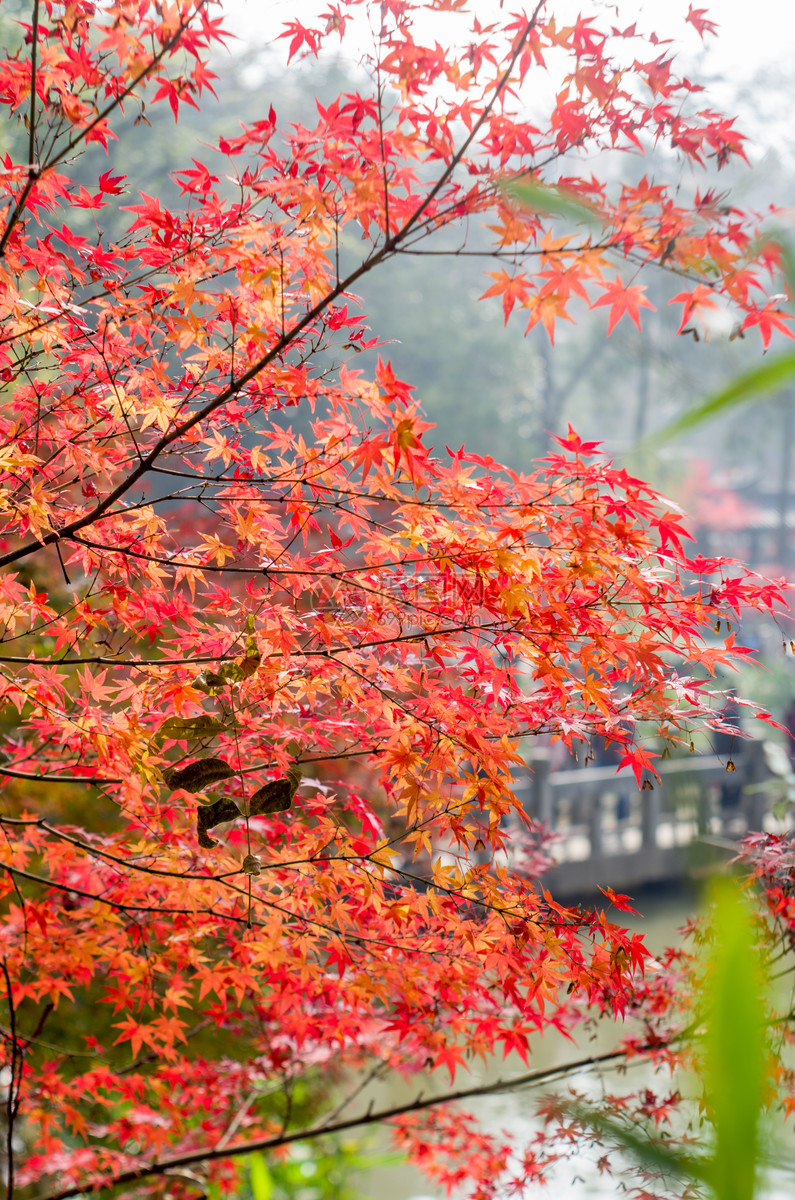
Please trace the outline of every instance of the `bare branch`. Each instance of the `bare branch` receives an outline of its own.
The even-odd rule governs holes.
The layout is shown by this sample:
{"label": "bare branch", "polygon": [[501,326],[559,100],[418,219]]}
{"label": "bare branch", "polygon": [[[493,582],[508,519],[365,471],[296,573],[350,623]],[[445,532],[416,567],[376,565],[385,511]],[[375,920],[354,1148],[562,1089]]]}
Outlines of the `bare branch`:
{"label": "bare branch", "polygon": [[[567,1077],[575,1072],[626,1059],[629,1052],[619,1049],[568,1062],[556,1067],[536,1070],[505,1080],[499,1079],[493,1083],[449,1091],[440,1095],[424,1098],[422,1094],[408,1103],[383,1109],[368,1109],[365,1113],[343,1120],[328,1122],[268,1138],[253,1139],[215,1149],[200,1150],[172,1156],[97,1180],[99,1187],[108,1188],[160,1176],[173,1169],[266,1151],[347,1131],[360,1126],[391,1122],[414,1113],[470,1099],[531,1088]],[[83,1193],[87,1186],[81,1185],[49,1193],[41,1200],[68,1200]]]}

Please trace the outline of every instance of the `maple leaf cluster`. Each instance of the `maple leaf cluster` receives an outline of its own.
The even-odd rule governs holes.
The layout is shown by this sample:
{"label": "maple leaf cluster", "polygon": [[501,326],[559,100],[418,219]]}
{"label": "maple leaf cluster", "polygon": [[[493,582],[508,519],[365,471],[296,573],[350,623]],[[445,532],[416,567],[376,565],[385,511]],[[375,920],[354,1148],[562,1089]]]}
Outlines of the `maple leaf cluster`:
{"label": "maple leaf cluster", "polygon": [[[685,117],[681,101],[696,90],[658,56],[619,73],[613,57],[637,31],[599,28],[590,16],[560,29],[543,7],[482,26],[473,15],[467,52],[419,36],[423,9],[461,20],[464,3],[385,3],[372,60],[374,86],[319,107],[316,125],[281,127],[273,109],[221,139],[210,160],[176,171],[185,207],[171,210],[125,174],[116,118],[156,103],[195,104],[212,79],[207,56],[224,31],[208,0],[42,3],[0,63],[0,94],[12,131],[3,163],[0,247],[0,663],[2,882],[8,1145],[24,1140],[25,1161],[8,1165],[10,1185],[63,1199],[102,1184],[148,1195],[169,1172],[192,1169],[233,1195],[241,1154],[298,1140],[293,1094],[304,1079],[326,1096],[355,1072],[457,1071],[477,1056],[512,1051],[524,1058],[545,1028],[573,1029],[586,1005],[613,1016],[625,1012],[647,956],[642,940],[595,912],[558,906],[510,857],[512,835],[528,823],[512,789],[527,738],[614,739],[639,773],[654,766],[645,736],[688,745],[694,725],[714,719],[709,675],[746,652],[711,635],[716,621],[777,603],[777,588],[720,560],[689,560],[682,521],[658,495],[571,432],[533,474],[520,476],[462,449],[434,454],[419,400],[383,359],[372,374],[357,369],[355,354],[376,344],[357,305],[356,280],[451,224],[490,223],[506,317],[517,303],[551,331],[577,295],[638,322],[645,298],[628,276],[655,262],[713,282],[761,325],[751,226],[736,213],[676,204],[666,188],[646,180],[615,195],[594,179],[559,177],[569,152],[666,139],[691,161],[743,152],[732,123],[706,109]],[[436,1116],[420,1132],[408,1120],[398,1135],[444,1182],[485,1184],[511,1157],[484,1135],[476,1155],[465,1117]],[[550,215],[521,204],[506,185],[545,172],[598,214],[599,233],[558,235]],[[291,57],[343,35],[355,4],[340,4],[312,25],[290,22]],[[523,116],[527,88],[561,52],[570,67],[545,119]],[[75,155],[93,141],[107,149],[111,165],[90,190],[69,176]],[[107,206],[127,225],[114,242],[102,230]],[[526,1182],[543,1174],[541,1150],[523,1157]]]}

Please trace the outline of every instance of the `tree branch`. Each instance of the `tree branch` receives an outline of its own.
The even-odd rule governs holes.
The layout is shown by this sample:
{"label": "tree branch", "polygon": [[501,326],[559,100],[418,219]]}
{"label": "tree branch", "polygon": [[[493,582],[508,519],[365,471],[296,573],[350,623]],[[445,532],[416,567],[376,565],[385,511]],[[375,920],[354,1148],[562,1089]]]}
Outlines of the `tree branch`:
{"label": "tree branch", "polygon": [[14,1191],[14,1127],[19,1105],[19,1087],[21,1080],[21,1051],[18,1045],[16,1026],[16,1012],[11,981],[5,957],[0,960],[6,985],[10,1018],[10,1077],[8,1081],[8,1092],[6,1104],[7,1118],[6,1143],[7,1165],[7,1200],[12,1200]]}
{"label": "tree branch", "polygon": [[92,1184],[73,1186],[45,1195],[41,1200],[64,1200],[81,1195],[91,1187],[109,1188],[163,1175],[174,1169],[265,1151],[346,1131],[360,1126],[392,1121],[404,1116],[460,1101],[512,1091],[552,1082],[578,1071],[626,1058],[629,1051],[618,1049],[596,1055],[592,1055],[555,1067],[531,1071],[510,1079],[449,1091],[440,1095],[424,1098],[421,1094],[406,1104],[366,1112],[344,1120],[325,1123],[268,1138],[258,1138],[221,1147],[178,1154],[97,1180]]}
{"label": "tree branch", "polygon": [[0,567],[6,566],[74,534],[96,522],[152,468],[163,452],[235,396],[273,362],[280,357],[315,320],[344,293],[350,291],[361,278],[383,262],[393,257],[450,178],[488,119],[498,99],[507,86],[516,63],[546,0],[539,0],[532,15],[528,20],[505,69],[495,87],[492,95],[469,134],[425,197],[399,231],[334,287],[277,340],[273,347],[236,380],[169,432],[164,433],[134,469],[90,511],[63,526],[0,557]]}

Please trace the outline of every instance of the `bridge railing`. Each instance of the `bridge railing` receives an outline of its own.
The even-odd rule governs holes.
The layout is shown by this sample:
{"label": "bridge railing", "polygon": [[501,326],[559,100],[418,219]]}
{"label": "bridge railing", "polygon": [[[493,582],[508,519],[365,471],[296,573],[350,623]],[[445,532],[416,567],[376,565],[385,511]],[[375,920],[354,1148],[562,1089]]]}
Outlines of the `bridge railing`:
{"label": "bridge railing", "polygon": [[558,865],[549,872],[550,887],[557,875],[565,890],[586,889],[600,882],[619,887],[677,876],[683,869],[688,847],[700,838],[738,836],[747,831],[763,829],[772,802],[765,789],[754,786],[770,779],[761,741],[744,741],[735,754],[736,772],[728,771],[725,757],[700,755],[655,762],[661,779],[643,781],[640,788],[630,767],[617,772],[615,766],[592,766],[564,771],[550,771],[548,751],[537,751],[531,764],[532,774],[517,780],[516,790],[528,814],[550,828],[558,836],[552,850]]}

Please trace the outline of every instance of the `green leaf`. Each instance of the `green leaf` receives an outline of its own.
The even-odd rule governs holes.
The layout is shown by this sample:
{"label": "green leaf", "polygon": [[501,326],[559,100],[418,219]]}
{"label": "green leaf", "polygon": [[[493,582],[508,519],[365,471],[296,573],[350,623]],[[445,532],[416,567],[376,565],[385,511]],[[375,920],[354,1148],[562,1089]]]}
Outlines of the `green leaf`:
{"label": "green leaf", "polygon": [[703,1181],[704,1177],[703,1164],[691,1156],[685,1154],[659,1137],[655,1132],[640,1125],[633,1129],[628,1125],[594,1110],[590,1107],[575,1101],[564,1105],[565,1111],[580,1122],[616,1144],[622,1152],[635,1159],[649,1170],[661,1175]]}
{"label": "green leaf", "polygon": [[705,1039],[705,1093],[716,1134],[715,1154],[710,1171],[710,1181],[717,1200],[753,1200],[755,1192],[759,1118],[765,1090],[767,1054],[764,1019],[764,984],[750,907],[733,882],[723,880],[715,890],[714,941],[703,992],[707,1016]]}
{"label": "green leaf", "polygon": [[239,682],[252,676],[260,665],[261,658],[254,638],[247,638],[246,645],[246,654],[243,658],[227,663],[222,664],[217,671],[203,671],[194,681],[194,687],[210,695],[216,694],[230,683]]}
{"label": "green leaf", "polygon": [[234,668],[237,673],[234,678],[246,679],[254,674],[259,666],[261,658],[254,644],[254,653],[249,654],[247,645],[247,653],[245,657],[234,664]]}
{"label": "green leaf", "polygon": [[161,773],[167,786],[173,790],[181,789],[191,792],[201,791],[213,784],[232,777],[235,773],[234,769],[223,759],[210,757],[196,760],[181,769],[168,768]]}
{"label": "green leaf", "polygon": [[751,368],[738,376],[725,388],[655,434],[651,435],[643,444],[652,444],[675,437],[691,429],[744,403],[781,390],[795,375],[795,351],[787,351],[770,358],[760,366]]}
{"label": "green leaf", "polygon": [[263,1154],[259,1153],[254,1153],[249,1156],[249,1179],[254,1200],[271,1200],[273,1192],[273,1185],[272,1178]]}
{"label": "green leaf", "polygon": [[220,673],[208,670],[201,673],[193,682],[193,686],[209,695],[214,695],[225,686],[225,679]]}
{"label": "green leaf", "polygon": [[220,732],[225,728],[224,721],[206,714],[193,717],[172,717],[163,722],[157,731],[156,736],[177,739],[184,739],[188,737],[202,737]]}
{"label": "green leaf", "polygon": [[754,1200],[759,1149],[758,1126],[766,1087],[767,1047],[765,1036],[765,987],[751,907],[732,880],[721,880],[714,892],[713,942],[702,992],[705,1031],[703,1069],[707,1110],[715,1129],[714,1155],[710,1158],[688,1156],[639,1125],[633,1128],[580,1104],[567,1104],[565,1109],[584,1124],[598,1131],[651,1171],[709,1184],[716,1200]]}
{"label": "green leaf", "polygon": [[563,188],[539,184],[531,182],[505,184],[505,192],[523,207],[529,210],[565,220],[597,227],[601,226],[602,222],[597,211],[579,196]]}

